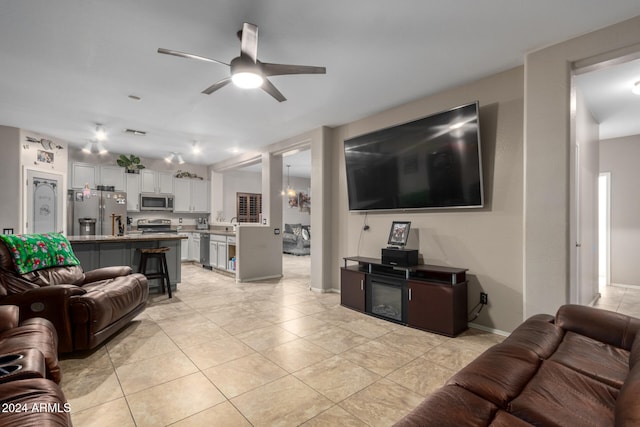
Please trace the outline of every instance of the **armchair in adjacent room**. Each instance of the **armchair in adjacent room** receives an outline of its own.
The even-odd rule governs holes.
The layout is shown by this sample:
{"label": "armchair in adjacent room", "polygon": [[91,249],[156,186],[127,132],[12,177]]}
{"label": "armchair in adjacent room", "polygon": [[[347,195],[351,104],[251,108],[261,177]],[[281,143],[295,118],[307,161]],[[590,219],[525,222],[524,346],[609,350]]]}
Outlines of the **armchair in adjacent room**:
{"label": "armchair in adjacent room", "polygon": [[282,236],[283,244],[283,253],[298,255],[309,255],[311,248],[311,239],[310,226],[299,224],[285,224],[285,228]]}

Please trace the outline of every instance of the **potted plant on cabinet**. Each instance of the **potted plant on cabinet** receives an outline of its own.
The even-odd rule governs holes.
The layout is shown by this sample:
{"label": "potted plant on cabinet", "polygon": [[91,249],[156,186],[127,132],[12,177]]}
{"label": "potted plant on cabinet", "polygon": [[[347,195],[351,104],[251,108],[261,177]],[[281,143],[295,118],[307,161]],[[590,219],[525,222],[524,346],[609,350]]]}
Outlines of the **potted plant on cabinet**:
{"label": "potted plant on cabinet", "polygon": [[141,160],[138,156],[132,155],[127,156],[123,154],[116,160],[119,166],[126,168],[127,173],[139,173],[139,170],[145,168],[145,166],[141,164]]}

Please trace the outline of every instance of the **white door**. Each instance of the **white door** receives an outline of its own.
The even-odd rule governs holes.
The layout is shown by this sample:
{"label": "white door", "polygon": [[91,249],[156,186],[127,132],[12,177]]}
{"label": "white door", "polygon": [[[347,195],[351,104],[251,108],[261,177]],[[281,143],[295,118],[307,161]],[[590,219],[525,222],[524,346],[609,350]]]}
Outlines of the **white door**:
{"label": "white door", "polygon": [[62,198],[60,192],[62,188],[62,176],[57,174],[42,172],[35,170],[27,169],[27,211],[25,229],[27,233],[63,232],[62,219]]}

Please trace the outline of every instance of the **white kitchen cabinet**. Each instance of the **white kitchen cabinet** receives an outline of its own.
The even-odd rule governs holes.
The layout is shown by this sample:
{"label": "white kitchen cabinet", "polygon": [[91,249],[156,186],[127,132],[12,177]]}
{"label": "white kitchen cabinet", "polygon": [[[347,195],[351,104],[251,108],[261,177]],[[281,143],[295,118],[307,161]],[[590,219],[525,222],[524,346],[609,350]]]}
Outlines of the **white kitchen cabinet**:
{"label": "white kitchen cabinet", "polygon": [[210,261],[212,266],[222,270],[228,270],[227,253],[227,236],[222,235],[212,234],[210,238]]}
{"label": "white kitchen cabinet", "polygon": [[219,268],[218,263],[218,243],[212,240],[210,240],[210,253],[209,251],[210,257],[210,264],[212,268]]}
{"label": "white kitchen cabinet", "polygon": [[195,233],[188,233],[189,235],[188,243],[189,249],[188,248],[189,254],[189,260],[194,261],[198,261],[199,259],[199,251],[197,255],[196,254],[194,247],[194,237]]}
{"label": "white kitchen cabinet", "polygon": [[126,183],[127,203],[127,211],[135,212],[139,212],[140,176],[139,174],[134,174],[126,173]]}
{"label": "white kitchen cabinet", "polygon": [[219,269],[226,270],[228,269],[227,250],[227,244],[226,242],[222,243],[220,241],[217,245],[217,264]]}
{"label": "white kitchen cabinet", "polygon": [[174,212],[197,213],[209,213],[209,181],[193,179],[183,179],[175,178],[174,183],[175,196],[174,203]]}
{"label": "white kitchen cabinet", "polygon": [[178,179],[177,177],[174,181],[174,188],[175,192],[174,197],[174,212],[191,212],[191,205],[190,184],[191,180],[183,179]]}
{"label": "white kitchen cabinet", "polygon": [[200,257],[200,233],[193,233],[193,250],[191,254],[192,258],[196,261],[199,261]]}
{"label": "white kitchen cabinet", "polygon": [[83,188],[86,184],[92,189],[96,188],[97,173],[96,169],[96,165],[78,162],[73,162],[71,169],[72,178],[71,176],[71,187],[76,189]]}
{"label": "white kitchen cabinet", "polygon": [[189,245],[190,233],[179,233],[180,236],[183,236],[188,238],[186,239],[181,240],[181,261],[188,261],[190,260]]}
{"label": "white kitchen cabinet", "polygon": [[99,177],[97,181],[98,185],[109,186],[113,186],[116,191],[126,191],[125,174],[125,169],[119,166],[115,165],[100,165],[99,170]]}
{"label": "white kitchen cabinet", "polygon": [[143,169],[140,174],[141,176],[141,192],[145,193],[174,194],[173,176],[173,172],[169,171],[156,171],[149,169]]}

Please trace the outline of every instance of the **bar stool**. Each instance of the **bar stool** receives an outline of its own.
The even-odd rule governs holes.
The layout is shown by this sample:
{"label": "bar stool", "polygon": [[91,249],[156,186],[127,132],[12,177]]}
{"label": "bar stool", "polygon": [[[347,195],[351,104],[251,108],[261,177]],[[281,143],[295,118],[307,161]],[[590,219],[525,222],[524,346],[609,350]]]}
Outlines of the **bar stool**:
{"label": "bar stool", "polygon": [[[145,275],[148,280],[157,279],[161,279],[161,290],[164,295],[165,289],[165,281],[168,291],[169,298],[172,298],[172,293],[166,258],[165,253],[171,249],[167,247],[160,247],[158,248],[138,248],[141,254],[139,272]],[[147,274],[147,263],[148,259],[158,259],[159,271],[153,271]]]}

